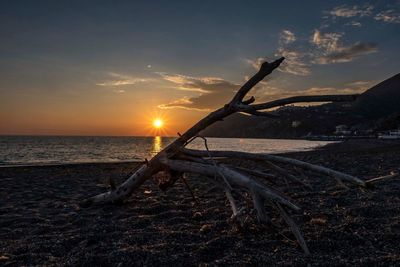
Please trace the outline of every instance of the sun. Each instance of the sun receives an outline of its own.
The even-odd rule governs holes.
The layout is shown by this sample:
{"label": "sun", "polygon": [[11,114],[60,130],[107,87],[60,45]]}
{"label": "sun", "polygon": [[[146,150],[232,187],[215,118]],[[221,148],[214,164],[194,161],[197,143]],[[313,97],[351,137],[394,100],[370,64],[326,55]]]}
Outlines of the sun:
{"label": "sun", "polygon": [[153,127],[157,129],[161,129],[162,128],[164,123],[163,122],[161,119],[157,118],[158,119],[154,119],[153,122]]}

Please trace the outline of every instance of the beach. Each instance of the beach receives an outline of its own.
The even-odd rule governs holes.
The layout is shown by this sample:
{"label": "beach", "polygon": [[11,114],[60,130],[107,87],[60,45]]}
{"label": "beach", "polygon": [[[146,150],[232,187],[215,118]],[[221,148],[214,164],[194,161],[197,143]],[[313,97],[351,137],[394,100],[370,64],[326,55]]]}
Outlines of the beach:
{"label": "beach", "polygon": [[[102,163],[43,166],[10,167],[0,168],[0,265],[7,266],[123,266],[142,265],[153,266],[262,265],[297,266],[374,265],[395,266],[400,260],[400,178],[379,182],[373,188],[363,189],[352,186],[348,189],[338,187],[334,180],[318,175],[306,175],[305,181],[312,185],[311,190],[292,183],[279,189],[290,196],[302,209],[299,213],[291,213],[302,232],[311,252],[311,256],[305,256],[289,229],[272,210],[273,225],[260,226],[250,221],[244,232],[237,232],[228,221],[231,211],[223,192],[201,176],[189,176],[187,180],[198,201],[194,201],[184,184],[180,181],[163,193],[151,178],[131,196],[128,202],[118,206],[114,205],[82,207],[78,204],[85,198],[106,191],[111,177],[118,185],[140,164],[133,162],[118,163]],[[351,174],[365,180],[400,170],[400,141],[351,140],[336,144],[331,144],[318,150],[285,154],[294,158],[318,164]],[[237,161],[232,164],[254,167],[250,162]]]}

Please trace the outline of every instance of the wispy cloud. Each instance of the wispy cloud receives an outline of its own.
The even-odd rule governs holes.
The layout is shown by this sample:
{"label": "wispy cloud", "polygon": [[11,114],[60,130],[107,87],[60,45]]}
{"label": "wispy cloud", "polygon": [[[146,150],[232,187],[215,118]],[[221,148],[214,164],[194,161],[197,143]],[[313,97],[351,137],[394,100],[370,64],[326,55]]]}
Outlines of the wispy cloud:
{"label": "wispy cloud", "polygon": [[319,48],[323,49],[328,52],[336,51],[338,47],[338,44],[340,39],[343,35],[343,33],[322,33],[318,30],[315,30],[312,36],[310,41]]}
{"label": "wispy cloud", "polygon": [[[311,73],[308,64],[305,63],[305,54],[298,50],[292,45],[297,39],[294,33],[288,30],[282,30],[280,34],[279,41],[279,46],[275,55],[279,57],[284,55],[285,60],[278,69],[279,71],[295,75],[302,76],[306,76]],[[250,65],[257,70],[258,70],[263,62],[268,61],[267,57],[260,57],[253,59],[245,59],[246,63]]]}
{"label": "wispy cloud", "polygon": [[267,61],[267,58],[265,57],[258,57],[260,58],[252,59],[245,59],[245,62],[253,67],[254,69],[259,70],[260,67],[263,62]]}
{"label": "wispy cloud", "polygon": [[[374,6],[370,4],[366,4],[362,6],[355,5],[351,6],[345,5],[338,6],[329,11],[324,12],[333,18],[353,18],[357,17],[360,18],[365,17],[369,17],[381,22],[390,23],[400,23],[400,13],[393,9],[383,10],[379,12],[374,12]],[[347,25],[361,27],[361,22],[352,22],[345,24]]]}
{"label": "wispy cloud", "polygon": [[356,27],[361,27],[362,25],[360,22],[356,21],[351,21],[347,23],[344,25]]}
{"label": "wispy cloud", "polygon": [[228,101],[233,96],[233,92],[238,89],[239,85],[233,83],[217,77],[195,77],[176,74],[159,73],[163,78],[163,79],[172,83],[177,87],[174,87],[178,90],[190,91],[200,93],[196,96],[192,96],[190,97],[186,96],[182,98],[166,104],[159,105],[159,108],[167,109],[168,108],[178,108],[202,111],[208,111],[217,107]]}
{"label": "wispy cloud", "polygon": [[400,23],[400,13],[396,12],[396,11],[392,9],[390,10],[383,11],[374,16],[374,18],[375,20],[384,22],[389,23]]}
{"label": "wispy cloud", "polygon": [[102,82],[95,84],[99,86],[104,86],[113,87],[120,86],[131,85],[142,82],[146,82],[150,80],[151,79],[147,79],[134,77],[127,75],[120,74],[112,72],[108,72],[109,79],[106,80]]}
{"label": "wispy cloud", "polygon": [[312,87],[300,90],[292,90],[284,89],[269,85],[265,85],[264,88],[260,89],[257,100],[261,101],[270,101],[278,99],[283,98],[299,95],[319,95],[350,94],[354,94],[361,93],[368,89],[373,85],[374,81],[356,81],[344,85],[343,87]]}
{"label": "wispy cloud", "polygon": [[296,92],[300,94],[301,95],[321,95],[340,94],[352,94],[361,93],[365,91],[367,89],[356,87],[345,87],[341,88],[329,87],[312,87],[305,90]]}
{"label": "wispy cloud", "polygon": [[310,40],[311,43],[314,44],[319,51],[317,53],[313,53],[314,55],[313,63],[318,64],[324,64],[339,63],[348,62],[352,61],[360,56],[370,54],[378,51],[377,44],[373,43],[367,43],[357,42],[353,44],[346,46],[341,45],[340,40],[344,33],[322,33],[318,30],[315,30]]}
{"label": "wispy cloud", "polygon": [[204,93],[209,93],[213,91],[217,87],[226,85],[226,81],[220,78],[216,77],[195,77],[177,74],[170,74],[162,72],[157,72],[157,74],[161,75],[164,80],[174,83],[176,85],[176,89],[187,91],[190,91]]}
{"label": "wispy cloud", "polygon": [[310,75],[311,72],[309,66],[305,63],[304,58],[305,55],[302,53],[293,49],[281,48],[279,48],[276,55],[280,55],[285,57],[285,59],[284,63],[280,66],[279,70],[283,72],[289,73],[295,75],[301,76],[305,76]]}
{"label": "wispy cloud", "polygon": [[210,109],[208,108],[197,108],[193,103],[189,97],[185,96],[185,97],[178,99],[166,104],[162,104],[158,105],[158,108],[165,109],[176,109],[176,108],[189,110],[204,111],[210,111]]}
{"label": "wispy cloud", "polygon": [[[298,51],[284,48],[278,48],[278,52],[274,55],[278,57],[282,56],[285,57],[285,61],[284,61],[277,70],[282,72],[300,76],[308,76],[311,72],[309,66],[303,60],[304,54]],[[258,70],[263,62],[268,61],[267,57],[261,57],[254,59],[247,59],[245,60],[247,64],[251,65],[254,69]]]}
{"label": "wispy cloud", "polygon": [[345,18],[358,17],[362,17],[371,16],[372,14],[372,10],[375,8],[371,5],[366,4],[368,5],[361,6],[355,5],[351,6],[345,5],[338,6],[327,12],[329,14],[334,17],[341,17]]}
{"label": "wispy cloud", "polygon": [[283,30],[280,35],[280,39],[279,42],[283,44],[288,44],[293,42],[296,41],[296,37],[294,33],[288,30]]}
{"label": "wispy cloud", "polygon": [[376,84],[376,81],[372,80],[368,80],[370,81],[355,81],[347,84],[347,86],[358,89],[358,90],[363,91],[370,88],[375,84]]}

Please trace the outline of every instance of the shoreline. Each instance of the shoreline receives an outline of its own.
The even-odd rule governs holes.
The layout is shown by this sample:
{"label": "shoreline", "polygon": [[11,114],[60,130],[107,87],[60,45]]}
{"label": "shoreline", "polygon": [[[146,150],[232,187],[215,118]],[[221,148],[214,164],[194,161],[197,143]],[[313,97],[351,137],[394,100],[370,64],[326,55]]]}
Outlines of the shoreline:
{"label": "shoreline", "polygon": [[[101,161],[103,160],[95,161],[71,162],[40,162],[34,163],[36,162],[18,163],[0,163],[0,168],[7,168],[30,167],[34,167],[57,166],[81,165],[104,164],[109,164],[132,163],[138,163],[143,161],[135,159],[126,159],[128,160],[108,161]],[[278,140],[287,140],[294,141],[298,140],[305,141],[316,142],[320,141],[325,142],[329,142],[329,143],[321,146],[317,146],[313,148],[301,150],[286,151],[271,153],[269,154],[277,154],[281,155],[289,153],[293,153],[308,152],[320,149],[328,145],[341,142],[343,141],[329,141],[317,140],[295,139],[275,139]],[[235,139],[241,139],[240,137]],[[249,138],[250,140],[253,138]],[[258,138],[261,139],[263,138]],[[272,139],[267,139],[270,140]]]}
{"label": "shoreline", "polygon": [[[310,153],[320,151],[339,151],[352,150],[354,153],[354,150],[377,149],[386,147],[390,145],[400,145],[400,140],[392,140],[370,139],[348,139],[350,140],[333,141],[329,141],[330,143],[310,149],[306,150],[296,151],[289,151],[273,153],[269,153],[271,154],[284,156],[285,155],[293,155],[297,154]],[[0,164],[0,169],[5,168],[35,167],[67,166],[86,165],[95,165],[114,164],[137,163],[143,162],[139,160],[121,160],[119,161],[97,161],[77,162],[37,163],[32,163]],[[312,140],[298,139],[305,141],[325,141],[323,140]],[[287,140],[299,140],[297,139],[284,139]],[[346,145],[351,144],[351,149]],[[281,138],[276,140],[282,140]]]}

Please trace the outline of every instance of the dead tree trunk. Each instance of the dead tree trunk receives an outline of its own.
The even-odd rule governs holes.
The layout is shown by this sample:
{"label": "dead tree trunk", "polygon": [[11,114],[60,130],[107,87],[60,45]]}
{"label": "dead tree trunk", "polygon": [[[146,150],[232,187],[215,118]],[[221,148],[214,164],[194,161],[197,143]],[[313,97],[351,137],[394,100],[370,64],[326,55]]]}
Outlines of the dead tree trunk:
{"label": "dead tree trunk", "polygon": [[[339,102],[354,101],[358,95],[337,95],[299,96],[286,98],[264,103],[254,104],[255,98],[251,97],[244,100],[249,91],[280,65],[284,59],[283,57],[271,63],[266,62],[262,64],[260,70],[239,89],[231,101],[202,119],[160,152],[149,161],[144,164],[123,183],[107,192],[92,197],[84,201],[84,205],[121,202],[128,198],[142,183],[161,171],[175,171],[181,173],[197,173],[213,180],[223,188],[230,203],[234,217],[238,216],[240,212],[231,193],[234,186],[248,191],[253,200],[254,208],[257,212],[259,221],[268,221],[265,210],[265,201],[271,207],[277,209],[291,228],[306,253],[308,253],[308,249],[297,227],[287,213],[285,209],[299,210],[300,208],[285,196],[265,184],[260,182],[240,171],[216,162],[213,158],[243,158],[256,161],[263,161],[268,163],[272,170],[279,170],[278,174],[291,178],[296,179],[292,174],[288,173],[282,168],[273,164],[282,163],[295,167],[323,174],[344,182],[348,182],[360,186],[366,186],[363,181],[355,177],[323,167],[289,158],[278,156],[229,151],[209,151],[191,150],[184,148],[193,139],[197,137],[200,131],[234,113],[241,112],[256,116],[271,116],[265,110],[289,104],[303,102]],[[173,181],[168,184],[173,185]]]}

